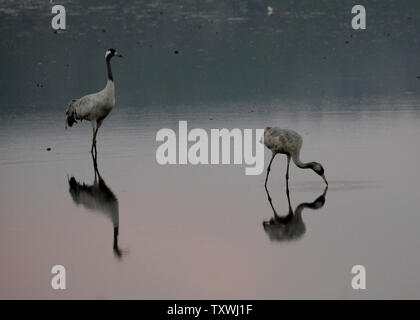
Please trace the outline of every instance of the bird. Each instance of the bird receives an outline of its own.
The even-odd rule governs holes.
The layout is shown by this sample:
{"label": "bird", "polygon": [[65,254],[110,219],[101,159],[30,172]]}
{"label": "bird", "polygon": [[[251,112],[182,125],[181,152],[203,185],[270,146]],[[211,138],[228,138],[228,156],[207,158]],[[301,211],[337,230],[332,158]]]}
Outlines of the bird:
{"label": "bird", "polygon": [[304,169],[311,169],[320,176],[322,177],[328,187],[328,182],[326,179],[323,166],[317,162],[302,163],[300,159],[300,152],[303,141],[302,137],[295,131],[287,129],[281,129],[277,127],[266,127],[262,139],[262,141],[267,148],[272,151],[272,156],[267,169],[267,173],[265,181],[265,185],[266,187],[271,168],[272,162],[277,154],[285,154],[287,157],[287,165],[286,182],[288,185],[290,160],[292,159],[297,167]]}
{"label": "bird", "polygon": [[111,68],[111,59],[115,56],[122,58],[123,56],[114,49],[110,48],[105,52],[105,57],[107,68],[107,75],[108,79],[105,88],[99,92],[87,95],[79,99],[73,99],[69,104],[66,113],[66,129],[67,125],[71,127],[79,120],[86,120],[91,122],[93,130],[91,153],[93,153],[94,149],[97,154],[96,143],[96,138],[98,130],[102,124],[103,121],[115,106],[115,90],[114,81]]}
{"label": "bird", "polygon": [[302,211],[307,208],[314,210],[318,210],[324,206],[326,195],[328,188],[326,187],[322,195],[320,195],[317,199],[310,203],[304,202],[300,204],[293,211],[291,205],[289,190],[288,187],[286,191],[288,201],[289,211],[287,216],[279,216],[274,208],[270,194],[267,188],[266,189],[268,200],[275,216],[268,221],[264,221],[263,226],[264,230],[272,241],[287,241],[296,240],[302,237],[306,231],[305,223],[302,218]]}
{"label": "bird", "polygon": [[93,185],[88,185],[84,183],[79,183],[74,177],[68,178],[69,187],[69,191],[75,204],[80,205],[94,212],[99,212],[105,215],[112,221],[113,227],[113,252],[118,259],[121,259],[124,253],[119,247],[118,243],[119,225],[119,205],[118,198],[106,184],[104,180],[101,176],[98,169],[96,158],[92,156],[93,160],[94,172],[95,173]]}

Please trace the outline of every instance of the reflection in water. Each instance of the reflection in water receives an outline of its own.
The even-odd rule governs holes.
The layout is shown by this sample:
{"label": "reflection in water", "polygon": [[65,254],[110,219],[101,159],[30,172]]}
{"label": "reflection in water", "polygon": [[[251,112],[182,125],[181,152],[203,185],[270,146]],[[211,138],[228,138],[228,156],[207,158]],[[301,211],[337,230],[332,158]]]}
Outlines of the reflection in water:
{"label": "reflection in water", "polygon": [[98,171],[97,158],[92,156],[94,171],[94,181],[93,185],[87,185],[84,183],[77,182],[75,178],[71,177],[69,181],[69,190],[74,202],[78,205],[81,204],[86,208],[95,211],[100,212],[109,217],[112,221],[114,229],[113,242],[113,250],[116,257],[120,259],[123,255],[123,251],[119,248],[118,244],[119,222],[119,208],[118,199],[109,187],[108,187]]}
{"label": "reflection in water", "polygon": [[289,209],[288,215],[282,217],[278,215],[272,203],[272,200],[269,192],[267,188],[265,188],[269,202],[275,216],[268,221],[264,221],[263,224],[264,229],[271,241],[290,241],[300,239],[306,231],[305,225],[302,219],[302,213],[303,209],[308,208],[315,210],[322,208],[325,203],[325,199],[328,187],[326,187],[322,195],[317,198],[316,200],[311,203],[302,203],[297,206],[294,211],[291,206],[290,199],[289,189],[288,186],[286,192],[288,201]]}

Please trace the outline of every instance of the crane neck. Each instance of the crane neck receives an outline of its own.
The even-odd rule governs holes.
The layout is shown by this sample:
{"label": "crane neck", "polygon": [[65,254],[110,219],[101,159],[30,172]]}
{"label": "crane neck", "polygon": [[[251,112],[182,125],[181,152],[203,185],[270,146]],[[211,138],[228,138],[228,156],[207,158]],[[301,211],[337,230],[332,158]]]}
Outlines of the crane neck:
{"label": "crane neck", "polygon": [[300,159],[300,154],[298,153],[293,155],[292,156],[293,161],[297,167],[304,169],[311,168],[310,163],[303,163]]}
{"label": "crane neck", "polygon": [[106,58],[107,70],[108,80],[112,81],[112,82],[114,81],[112,72],[110,60],[111,60],[111,56]]}

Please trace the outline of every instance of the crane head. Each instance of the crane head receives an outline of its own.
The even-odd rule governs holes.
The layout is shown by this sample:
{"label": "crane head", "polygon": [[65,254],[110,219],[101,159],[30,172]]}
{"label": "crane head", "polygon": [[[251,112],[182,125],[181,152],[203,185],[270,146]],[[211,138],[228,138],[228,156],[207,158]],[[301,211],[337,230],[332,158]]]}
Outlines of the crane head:
{"label": "crane head", "polygon": [[319,163],[315,162],[311,162],[309,165],[312,170],[320,176],[322,177],[328,187],[328,181],[326,179],[323,166]]}
{"label": "crane head", "polygon": [[113,58],[111,57],[116,56],[122,58],[123,56],[114,49],[112,48],[111,48],[106,51],[105,58],[108,59]]}

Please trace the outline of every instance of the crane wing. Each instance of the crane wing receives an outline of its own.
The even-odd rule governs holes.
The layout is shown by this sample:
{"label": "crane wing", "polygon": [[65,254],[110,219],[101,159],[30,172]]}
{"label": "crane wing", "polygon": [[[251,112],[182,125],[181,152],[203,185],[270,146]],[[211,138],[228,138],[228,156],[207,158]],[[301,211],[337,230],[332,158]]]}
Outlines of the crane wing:
{"label": "crane wing", "polygon": [[66,114],[66,121],[68,126],[72,127],[73,123],[77,123],[77,120],[90,120],[89,117],[93,109],[94,105],[94,99],[92,99],[92,95],[88,95],[78,99],[74,99],[69,103],[68,108]]}

